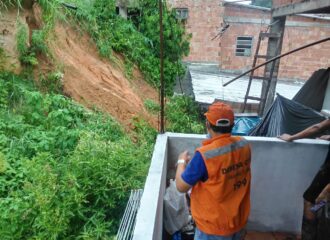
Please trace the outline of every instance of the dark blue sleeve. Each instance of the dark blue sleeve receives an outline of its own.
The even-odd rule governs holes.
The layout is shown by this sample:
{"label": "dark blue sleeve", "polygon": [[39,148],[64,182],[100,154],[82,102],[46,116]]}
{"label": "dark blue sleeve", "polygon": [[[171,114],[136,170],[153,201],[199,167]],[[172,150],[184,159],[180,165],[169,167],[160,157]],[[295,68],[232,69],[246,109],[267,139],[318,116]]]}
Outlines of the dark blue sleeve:
{"label": "dark blue sleeve", "polygon": [[200,153],[201,152],[196,151],[193,157],[182,174],[181,176],[183,180],[187,183],[192,186],[196,184],[199,181],[205,181],[208,179],[208,175],[206,167],[203,159]]}

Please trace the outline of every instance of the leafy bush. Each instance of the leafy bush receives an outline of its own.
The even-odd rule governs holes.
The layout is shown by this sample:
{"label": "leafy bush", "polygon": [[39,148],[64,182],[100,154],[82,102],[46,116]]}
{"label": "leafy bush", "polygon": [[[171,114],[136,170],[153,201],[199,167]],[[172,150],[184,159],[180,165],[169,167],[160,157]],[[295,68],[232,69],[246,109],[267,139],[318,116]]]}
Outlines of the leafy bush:
{"label": "leafy bush", "polygon": [[133,74],[133,70],[134,66],[132,62],[130,60],[126,59],[124,66],[125,76],[130,79],[132,78]]}
{"label": "leafy bush", "polygon": [[41,75],[39,78],[41,90],[45,92],[56,93],[60,94],[63,90],[63,73],[59,71],[55,71],[48,74]]}
{"label": "leafy bush", "polygon": [[18,21],[17,24],[17,33],[16,40],[17,50],[19,54],[19,59],[21,62],[22,63],[26,65],[30,65],[34,66],[38,64],[38,61],[36,57],[34,52],[31,52],[31,51],[28,44],[28,31],[27,26],[22,23]]}
{"label": "leafy bush", "polygon": [[191,97],[185,96],[175,96],[170,98],[166,105],[165,112],[168,123],[166,131],[176,132],[187,133],[205,133],[204,126],[201,120],[200,114],[197,105]]}
{"label": "leafy bush", "polygon": [[134,142],[127,136],[119,125],[110,117],[104,114],[87,110],[61,95],[49,94],[44,95],[38,92],[27,82],[14,75],[1,73],[0,78],[0,189],[0,235],[2,239],[110,239],[111,235],[115,234],[127,200],[130,189],[142,187],[146,176],[155,135],[155,131],[143,122],[137,120]]}
{"label": "leafy bush", "polygon": [[21,63],[27,66],[34,66],[38,65],[38,61],[36,57],[36,53],[29,47],[28,42],[28,31],[27,26],[21,23],[22,22],[17,22],[17,30],[18,28],[16,39],[17,43],[17,50],[19,54],[19,59]]}
{"label": "leafy bush", "polygon": [[[166,131],[172,132],[191,133],[204,133],[205,131],[204,124],[200,115],[198,106],[191,97],[186,96],[182,95],[177,95],[168,99],[165,106]],[[144,101],[144,105],[149,112],[153,114],[159,113],[160,109],[160,105],[152,100],[148,99]]]}
{"label": "leafy bush", "polygon": [[148,111],[152,113],[156,113],[160,111],[160,105],[152,100],[151,99],[147,99],[144,101],[144,105]]}
{"label": "leafy bush", "polygon": [[49,51],[46,42],[46,32],[42,30],[33,30],[32,32],[31,47],[31,51],[38,54],[44,54],[45,56],[49,55]]}

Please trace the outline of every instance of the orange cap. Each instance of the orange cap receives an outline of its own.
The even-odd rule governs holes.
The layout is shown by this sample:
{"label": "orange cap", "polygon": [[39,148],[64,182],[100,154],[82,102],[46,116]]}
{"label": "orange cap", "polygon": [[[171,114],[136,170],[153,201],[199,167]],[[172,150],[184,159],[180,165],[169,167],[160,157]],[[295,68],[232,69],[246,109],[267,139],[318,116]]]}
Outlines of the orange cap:
{"label": "orange cap", "polygon": [[213,104],[209,106],[208,111],[204,114],[209,122],[213,125],[216,126],[230,126],[234,124],[234,114],[232,108],[228,105],[224,103],[217,101],[219,102],[214,102]]}

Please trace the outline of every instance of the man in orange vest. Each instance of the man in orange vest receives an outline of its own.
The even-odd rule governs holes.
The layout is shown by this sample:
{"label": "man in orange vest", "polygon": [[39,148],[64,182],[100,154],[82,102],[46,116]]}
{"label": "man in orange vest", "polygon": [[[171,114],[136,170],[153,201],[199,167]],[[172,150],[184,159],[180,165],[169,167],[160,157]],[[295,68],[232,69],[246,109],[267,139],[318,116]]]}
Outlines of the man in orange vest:
{"label": "man in orange vest", "polygon": [[188,151],[181,153],[177,162],[176,181],[177,189],[181,192],[187,192],[192,186],[191,199],[191,207],[192,215],[197,225],[195,235],[195,240],[236,240],[240,238],[240,232],[247,222],[250,210],[250,188],[251,174],[250,170],[251,156],[250,146],[244,138],[231,136],[231,131],[234,124],[234,114],[232,109],[229,105],[219,102],[215,102],[210,106],[205,114],[207,130],[211,138],[204,141],[202,147],[196,149],[195,153],[191,161]]}

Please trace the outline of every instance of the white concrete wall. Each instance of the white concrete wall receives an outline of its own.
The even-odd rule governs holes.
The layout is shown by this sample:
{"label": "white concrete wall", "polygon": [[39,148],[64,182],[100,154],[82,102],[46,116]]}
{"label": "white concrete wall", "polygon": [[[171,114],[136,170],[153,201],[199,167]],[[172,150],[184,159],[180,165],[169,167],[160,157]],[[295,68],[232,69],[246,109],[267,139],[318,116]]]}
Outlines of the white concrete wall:
{"label": "white concrete wall", "polygon": [[166,134],[158,135],[155,146],[152,159],[140,204],[140,207],[137,214],[136,224],[135,229],[133,235],[133,240],[155,240],[162,239],[163,223],[163,197],[165,192],[166,184],[167,155],[168,149],[168,138]]}
{"label": "white concrete wall", "polygon": [[[325,159],[328,149],[329,142],[318,140],[301,140],[291,143],[284,142],[275,138],[247,137],[251,144],[252,148],[252,165],[251,212],[247,228],[253,230],[266,231],[299,232],[301,227],[302,209],[303,205],[302,194],[309,184]],[[162,200],[165,188],[166,180],[174,177],[175,169],[174,165],[180,152],[187,149],[193,154],[195,148],[199,146],[204,137],[203,135],[181,134],[167,133],[158,137],[149,173],[137,218],[137,223],[134,234],[134,239],[162,239],[162,220],[163,216],[162,211],[163,207]]]}

